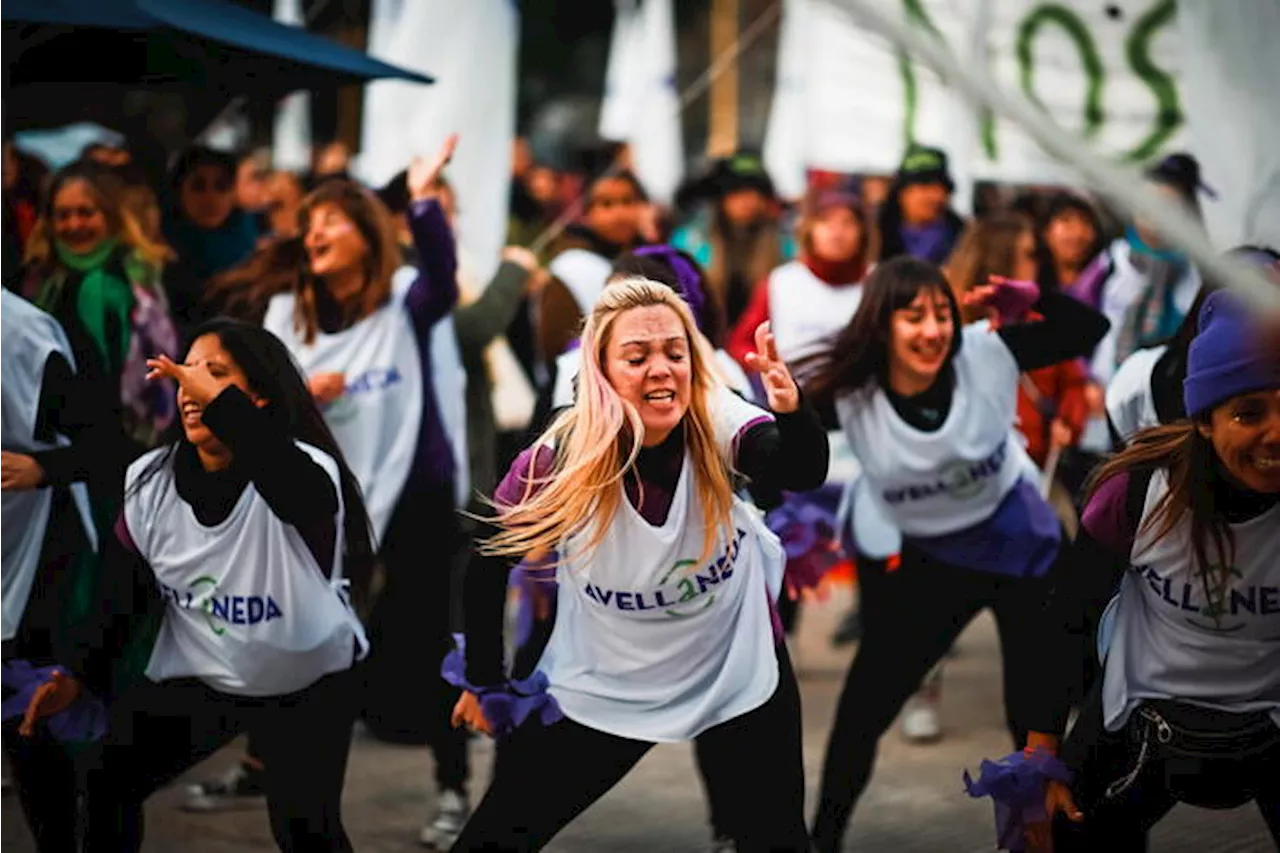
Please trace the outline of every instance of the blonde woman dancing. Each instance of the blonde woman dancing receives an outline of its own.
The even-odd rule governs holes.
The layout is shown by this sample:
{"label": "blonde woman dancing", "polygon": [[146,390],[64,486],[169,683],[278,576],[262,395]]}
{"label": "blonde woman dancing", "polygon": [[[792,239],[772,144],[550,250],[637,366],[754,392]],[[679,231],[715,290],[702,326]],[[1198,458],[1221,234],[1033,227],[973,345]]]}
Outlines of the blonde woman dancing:
{"label": "blonde woman dancing", "polygon": [[[617,783],[655,743],[701,740],[708,783],[733,790],[734,813],[723,817],[740,850],[806,850],[799,696],[773,607],[781,582],[784,555],[778,541],[733,491],[737,476],[791,491],[815,488],[825,479],[828,457],[824,430],[780,359],[768,327],[762,327],[747,365],[761,374],[771,413],[750,405],[726,389],[711,366],[715,358],[684,301],[667,286],[638,277],[609,285],[584,325],[578,399],[513,465],[496,493],[496,533],[483,543],[466,579],[466,649],[445,666],[467,688],[454,719],[501,739],[492,785],[453,850],[536,850]],[[502,608],[506,560],[545,566],[557,610],[555,626],[531,676],[509,681],[502,659]]]}

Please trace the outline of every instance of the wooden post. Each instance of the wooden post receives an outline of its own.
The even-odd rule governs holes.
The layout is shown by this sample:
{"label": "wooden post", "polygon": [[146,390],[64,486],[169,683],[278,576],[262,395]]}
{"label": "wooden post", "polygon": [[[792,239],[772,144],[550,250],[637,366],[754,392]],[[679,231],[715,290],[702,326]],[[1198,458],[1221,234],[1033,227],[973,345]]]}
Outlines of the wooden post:
{"label": "wooden post", "polygon": [[[739,64],[736,56],[732,62],[710,86],[710,106],[709,127],[706,151],[708,157],[713,159],[731,156],[737,152],[739,137]],[[739,0],[712,0],[710,27],[710,60],[713,64],[716,59],[732,49],[739,35]]]}

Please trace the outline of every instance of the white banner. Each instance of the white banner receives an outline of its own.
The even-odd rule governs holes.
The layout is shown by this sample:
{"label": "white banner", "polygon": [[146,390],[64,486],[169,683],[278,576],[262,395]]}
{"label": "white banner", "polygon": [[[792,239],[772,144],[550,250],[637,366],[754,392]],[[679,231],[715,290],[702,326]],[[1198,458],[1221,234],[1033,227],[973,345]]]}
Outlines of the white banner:
{"label": "white banner", "polygon": [[516,77],[519,16],[512,0],[411,0],[374,0],[370,13],[369,53],[385,61],[430,75],[437,81],[430,86],[399,81],[377,81],[366,88],[360,172],[363,179],[378,187],[406,167],[414,155],[432,155],[452,131],[460,134],[459,147],[445,175],[455,189],[459,211],[458,236],[462,249],[472,260],[480,287],[495,273],[506,237],[510,187],[510,167],[516,115]]}
{"label": "white banner", "polygon": [[1280,30],[1280,3],[1275,0],[1181,0],[1179,8],[1180,28],[1186,68],[1195,70],[1185,75],[1184,89],[1191,137],[1207,183],[1217,191],[1218,199],[1203,201],[1207,225],[1217,245],[1226,248],[1245,243],[1280,247],[1280,94],[1277,88],[1280,66],[1276,51]]}
{"label": "white banner", "polygon": [[[275,169],[291,171],[301,174],[309,170],[311,163],[310,92],[303,90],[291,94],[281,100],[277,107],[274,125],[272,156],[272,163]],[[304,23],[300,0],[274,0],[274,19],[282,23],[302,27]]]}
{"label": "white banner", "polygon": [[[935,74],[896,49],[887,39],[862,28],[841,0],[787,0],[778,87],[766,141],[767,166],[786,187],[806,167],[846,172],[892,172],[909,140],[942,148],[950,153],[955,171],[978,179],[1049,183],[1072,180],[1069,172],[1046,155],[1015,126],[974,111]],[[984,63],[996,83],[1041,105],[1053,121],[1117,157],[1142,161],[1187,144],[1177,86],[1178,40],[1173,0],[1114,0],[1106,5],[1089,0],[879,0],[885,11],[937,35],[965,62]],[[796,127],[804,127],[803,144],[795,143]]]}
{"label": "white banner", "polygon": [[683,152],[678,94],[676,90],[676,51],[672,0],[644,0],[638,5],[630,0],[615,0],[615,19],[598,130],[602,138],[629,143],[637,177],[654,200],[665,204],[670,203],[683,174]]}

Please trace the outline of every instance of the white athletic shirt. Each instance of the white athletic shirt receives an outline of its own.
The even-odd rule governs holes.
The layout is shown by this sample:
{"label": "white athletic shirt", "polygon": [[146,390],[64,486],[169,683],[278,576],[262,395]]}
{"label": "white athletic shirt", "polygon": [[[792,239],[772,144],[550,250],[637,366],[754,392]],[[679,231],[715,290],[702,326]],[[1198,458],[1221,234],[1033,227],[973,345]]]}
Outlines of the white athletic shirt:
{"label": "white athletic shirt", "polygon": [[1167,350],[1167,346],[1162,345],[1135,351],[1120,365],[1106,389],[1105,403],[1108,415],[1119,437],[1126,443],[1140,430],[1159,425],[1151,384],[1152,374],[1156,364]]}
{"label": "white athletic shirt", "polygon": [[[778,669],[768,602],[780,592],[784,556],[781,545],[752,508],[735,497],[732,520],[735,532],[731,541],[722,537],[709,560],[701,561],[704,521],[694,488],[692,463],[686,456],[666,522],[652,527],[624,496],[606,537],[587,562],[581,558],[586,533],[562,543],[563,563],[557,568],[558,598],[556,622],[538,668],[548,676],[551,694],[569,719],[610,734],[653,742],[682,741],[763,705],[778,686]],[[723,388],[714,401],[715,432],[725,460],[733,461],[738,434],[751,423],[770,416]]]}
{"label": "white athletic shirt", "polygon": [[877,505],[877,513],[906,535],[928,537],[964,530],[990,518],[1010,491],[1028,470],[1010,426],[1014,423],[1019,367],[1003,340],[984,322],[964,326],[962,347],[954,361],[956,380],[949,412],[943,425],[931,433],[916,429],[899,416],[878,383],[843,395],[836,402],[837,416],[868,481],[867,494]]}
{"label": "white athletic shirt", "polygon": [[331,335],[318,330],[312,344],[306,344],[294,325],[295,296],[289,292],[272,297],[263,324],[286,344],[307,378],[322,372],[344,373],[346,385],[342,395],[321,411],[363,493],[369,518],[380,542],[384,535],[414,460],[424,404],[422,372],[417,338],[404,302],[410,282],[397,275],[388,302],[346,330]]}
{"label": "white athletic shirt", "polygon": [[[862,284],[831,285],[819,278],[799,260],[786,263],[774,269],[767,279],[770,326],[780,357],[794,369],[800,359],[818,352],[848,325],[862,300],[863,288]],[[827,483],[847,483],[857,478],[862,469],[841,430],[828,432],[831,462],[828,471]]]}
{"label": "white athletic shirt", "polygon": [[559,253],[548,265],[548,272],[563,283],[570,292],[584,317],[590,313],[604,288],[612,272],[612,266],[609,260],[593,252],[579,248],[572,248]]}
{"label": "white athletic shirt", "polygon": [[368,650],[364,632],[345,595],[341,560],[344,548],[343,513],[338,467],[332,456],[299,441],[297,445],[328,473],[338,495],[333,572],[326,576],[298,530],[278,518],[250,482],[227,518],[215,526],[204,526],[176,490],[172,456],[150,480],[134,488],[145,469],[168,449],[159,447],[138,459],[127,469],[124,518],[132,540],[153,571],[166,605],[163,622],[145,674],[154,682],[183,677],[197,677],[219,692],[248,696],[276,696],[301,690],[325,675],[347,669]]}
{"label": "white athletic shirt", "polygon": [[[1115,610],[1110,647],[1106,656],[1103,690],[1104,721],[1109,731],[1121,728],[1134,708],[1144,699],[1168,698],[1231,712],[1267,711],[1280,726],[1280,505],[1253,519],[1230,526],[1236,542],[1236,562],[1226,589],[1211,579],[1208,600],[1194,561],[1187,518],[1159,539],[1139,526]],[[1168,488],[1164,471],[1156,471],[1149,484],[1142,516],[1150,514]]]}
{"label": "white athletic shirt", "polygon": [[770,273],[767,280],[770,327],[782,359],[790,364],[818,351],[849,323],[862,299],[863,289],[862,284],[831,285],[819,278],[802,261],[791,261],[776,268]]}
{"label": "white athletic shirt", "polygon": [[[62,328],[55,319],[6,289],[0,292],[0,444],[6,451],[28,454],[70,444],[65,437],[58,436],[56,445],[34,439],[45,366],[51,354],[58,353],[75,370],[75,360]],[[0,586],[2,590],[3,641],[11,640],[18,631],[38,567],[52,505],[53,488],[0,492],[0,518],[4,527],[0,550]],[[78,483],[71,486],[71,494],[91,546],[96,548],[96,536],[85,485]]]}

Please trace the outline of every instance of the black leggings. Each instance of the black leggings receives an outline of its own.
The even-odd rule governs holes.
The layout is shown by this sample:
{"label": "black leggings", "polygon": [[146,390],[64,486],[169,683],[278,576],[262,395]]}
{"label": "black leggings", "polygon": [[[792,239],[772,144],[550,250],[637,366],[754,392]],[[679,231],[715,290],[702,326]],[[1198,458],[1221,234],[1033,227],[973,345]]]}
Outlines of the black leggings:
{"label": "black leggings", "polygon": [[222,694],[195,679],[178,679],[161,683],[145,682],[113,704],[109,731],[98,762],[88,773],[86,850],[139,851],[143,838],[143,804],[149,795],[245,731],[254,733],[265,765],[268,809],[273,836],[281,851],[348,851],[352,848],[341,823],[340,804],[358,692],[354,670],[328,675],[302,691],[282,696],[256,698]]}
{"label": "black leggings", "polygon": [[24,737],[18,734],[21,716],[3,725],[4,751],[11,763],[17,793],[23,814],[34,837],[38,853],[75,853],[78,804],[78,783],[75,763],[71,754],[49,734],[43,725],[38,725],[32,737]]}
{"label": "black leggings", "polygon": [[863,636],[840,697],[825,757],[819,803],[812,835],[819,851],[838,850],[855,805],[870,778],[879,739],[930,670],[941,659],[975,615],[988,606],[994,609],[1002,649],[1005,713],[1015,747],[1023,745],[1028,729],[1053,731],[1052,714],[1046,714],[1038,696],[1047,626],[1042,609],[1049,589],[1049,578],[1018,578],[954,567],[929,558],[906,542],[898,569],[887,571],[885,562],[858,556]]}
{"label": "black leggings", "polygon": [[[1057,853],[1112,851],[1119,853],[1141,853],[1147,849],[1147,832],[1175,806],[1177,799],[1169,790],[1162,762],[1149,760],[1130,787],[1114,799],[1104,797],[1105,790],[1134,767],[1137,756],[1124,732],[1109,732],[1104,728],[1100,678],[1082,706],[1081,714],[1061,750],[1062,759],[1076,774],[1072,792],[1085,818],[1079,825],[1060,818],[1054,827],[1054,848]],[[1214,769],[1212,781],[1202,777],[1198,783],[1212,786],[1216,795],[1225,797],[1236,791],[1252,791],[1279,850],[1280,841],[1280,746],[1263,754]]]}
{"label": "black leggings", "polygon": [[380,553],[385,571],[385,585],[376,599],[369,621],[370,656],[364,667],[366,681],[362,717],[371,734],[387,742],[432,745],[438,787],[464,792],[468,773],[467,750],[468,732],[451,726],[449,717],[461,693],[440,678],[440,664],[451,647],[451,590],[455,581],[458,548],[462,543],[451,483],[429,489],[404,492],[395,508]]}
{"label": "black leggings", "polygon": [[[565,719],[546,728],[532,721],[514,732],[499,748],[492,783],[452,851],[538,851],[577,816],[615,786],[649,750],[653,743],[614,736]],[[799,691],[784,647],[778,646],[779,684],[773,696],[761,707],[708,730],[697,738],[700,762],[719,801],[733,805],[732,813],[716,815],[722,830],[736,840],[738,851],[808,851],[803,815],[804,786]]]}

